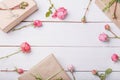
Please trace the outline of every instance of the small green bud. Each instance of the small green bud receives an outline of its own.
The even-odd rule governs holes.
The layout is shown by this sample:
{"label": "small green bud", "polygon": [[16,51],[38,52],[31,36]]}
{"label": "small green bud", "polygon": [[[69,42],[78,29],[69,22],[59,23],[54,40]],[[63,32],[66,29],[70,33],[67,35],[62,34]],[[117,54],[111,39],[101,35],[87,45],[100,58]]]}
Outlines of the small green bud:
{"label": "small green bud", "polygon": [[21,10],[22,9],[25,9],[26,7],[22,5],[20,5]]}
{"label": "small green bud", "polygon": [[26,2],[22,2],[21,4],[22,6],[26,6],[26,8],[29,4]]}

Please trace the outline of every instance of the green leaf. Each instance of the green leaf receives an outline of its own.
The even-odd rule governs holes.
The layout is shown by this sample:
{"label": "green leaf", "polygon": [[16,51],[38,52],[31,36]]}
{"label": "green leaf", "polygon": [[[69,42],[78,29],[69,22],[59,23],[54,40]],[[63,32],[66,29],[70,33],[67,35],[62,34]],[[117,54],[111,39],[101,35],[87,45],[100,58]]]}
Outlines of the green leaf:
{"label": "green leaf", "polygon": [[63,80],[63,78],[58,78],[55,80]]}
{"label": "green leaf", "polygon": [[41,76],[37,74],[37,75],[30,74],[37,80],[42,80]]}
{"label": "green leaf", "polygon": [[54,13],[52,11],[52,10],[49,10],[50,14]]}
{"label": "green leaf", "polygon": [[46,14],[46,17],[49,17],[51,13],[49,10]]}
{"label": "green leaf", "polygon": [[120,0],[116,0],[119,2],[120,4]]}
{"label": "green leaf", "polygon": [[110,68],[108,68],[105,72],[106,75],[110,75],[108,74],[112,73],[112,69]]}

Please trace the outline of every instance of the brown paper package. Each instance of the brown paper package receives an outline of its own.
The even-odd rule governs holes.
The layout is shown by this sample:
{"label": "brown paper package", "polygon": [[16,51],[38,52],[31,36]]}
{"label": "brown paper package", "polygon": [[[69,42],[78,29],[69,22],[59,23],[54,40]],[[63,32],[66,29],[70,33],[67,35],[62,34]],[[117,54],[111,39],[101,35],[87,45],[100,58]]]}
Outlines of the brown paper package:
{"label": "brown paper package", "polygon": [[32,75],[40,75],[42,78],[42,80],[48,80],[46,79],[53,75],[57,73],[59,73],[50,79],[51,80],[56,80],[58,78],[63,78],[63,80],[71,80],[64,70],[63,69],[56,59],[52,53],[51,55],[50,55],[44,59],[39,63],[32,68],[28,71],[26,72],[17,79],[22,80],[36,80],[34,76]]}
{"label": "brown paper package", "polygon": [[[114,6],[111,6],[110,10],[109,10],[105,12],[104,13],[117,25],[120,29],[120,4],[118,2],[116,14],[117,15],[117,19],[113,19],[113,13],[115,8],[115,4],[112,5]],[[95,2],[102,11],[106,5],[107,4],[112,0],[96,0]]]}
{"label": "brown paper package", "polygon": [[[26,9],[22,9],[10,10],[0,10],[0,27],[4,32],[8,32],[9,31],[17,25],[26,18],[38,9],[36,4],[34,0],[2,0],[4,1],[0,2],[0,8],[7,9],[15,6],[21,3],[22,2],[27,2],[29,4],[27,8],[26,6]],[[13,15],[17,15],[15,16],[13,18]]]}

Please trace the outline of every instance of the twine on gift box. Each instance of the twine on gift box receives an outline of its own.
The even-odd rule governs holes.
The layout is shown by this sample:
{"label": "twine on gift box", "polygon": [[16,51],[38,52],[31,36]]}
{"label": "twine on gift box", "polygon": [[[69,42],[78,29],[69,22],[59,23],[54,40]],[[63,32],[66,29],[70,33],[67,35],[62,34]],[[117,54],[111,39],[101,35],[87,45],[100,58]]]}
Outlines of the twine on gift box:
{"label": "twine on gift box", "polygon": [[[62,69],[56,73],[52,75],[46,79],[44,80],[50,80],[54,77],[59,74],[63,71],[65,70],[63,69]],[[39,74],[35,75],[31,73],[32,76],[37,80],[43,80],[41,75],[37,75]],[[63,80],[63,78],[61,77],[56,79],[54,80]]]}
{"label": "twine on gift box", "polygon": [[[21,3],[13,7],[5,9],[4,8],[0,8],[0,10],[9,10],[22,9],[26,9],[26,6],[27,8],[29,4],[27,3],[29,2],[21,2]],[[6,6],[4,3],[3,4]]]}
{"label": "twine on gift box", "polygon": [[109,10],[112,5],[113,7],[113,4],[115,4],[113,14],[113,19],[117,19],[117,15],[116,14],[117,10],[117,6],[119,5],[116,4],[120,3],[120,0],[111,0],[105,7],[103,10],[104,12]]}

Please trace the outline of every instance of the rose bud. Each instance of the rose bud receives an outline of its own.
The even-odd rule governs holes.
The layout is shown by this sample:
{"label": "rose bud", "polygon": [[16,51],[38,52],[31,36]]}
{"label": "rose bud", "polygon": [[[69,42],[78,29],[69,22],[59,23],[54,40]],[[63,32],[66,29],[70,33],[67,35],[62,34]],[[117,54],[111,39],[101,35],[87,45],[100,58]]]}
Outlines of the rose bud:
{"label": "rose bud", "polygon": [[42,21],[38,20],[37,20],[33,21],[34,28],[35,27],[41,27],[42,25]]}
{"label": "rose bud", "polygon": [[92,74],[95,75],[97,75],[98,71],[97,73],[97,70],[92,70]]}
{"label": "rose bud", "polygon": [[110,30],[110,25],[108,24],[105,25],[105,30]]}
{"label": "rose bud", "polygon": [[84,16],[81,20],[82,23],[86,23],[86,17]]}
{"label": "rose bud", "polygon": [[30,53],[31,49],[31,47],[27,42],[23,42],[20,47],[21,47],[22,52],[25,53]]}
{"label": "rose bud", "polygon": [[119,56],[117,54],[113,54],[111,57],[112,61],[117,62],[119,60]]}
{"label": "rose bud", "polygon": [[16,68],[16,72],[20,74],[23,74],[24,72],[25,71],[21,68]]}
{"label": "rose bud", "polygon": [[74,66],[72,65],[70,65],[67,67],[68,71],[69,71],[73,73],[74,71]]}

